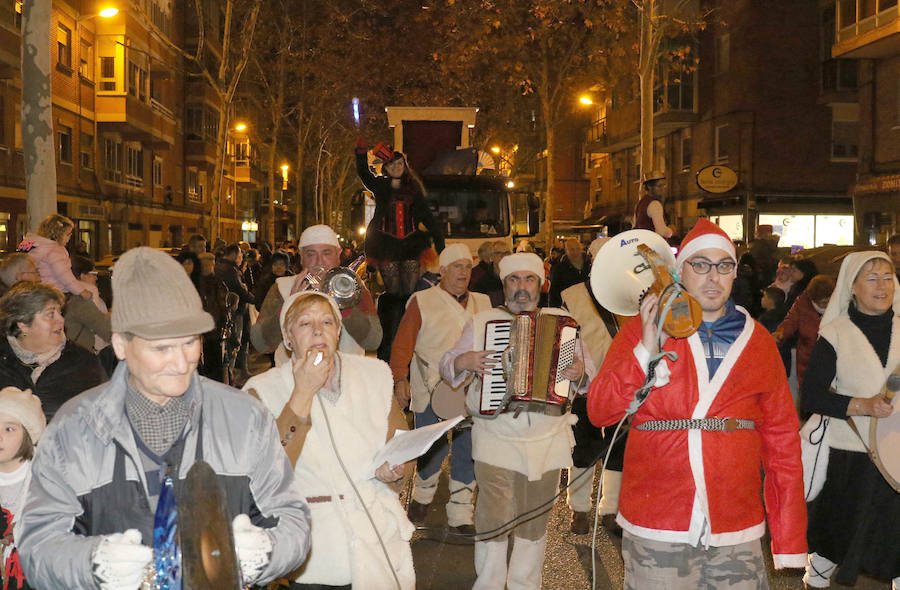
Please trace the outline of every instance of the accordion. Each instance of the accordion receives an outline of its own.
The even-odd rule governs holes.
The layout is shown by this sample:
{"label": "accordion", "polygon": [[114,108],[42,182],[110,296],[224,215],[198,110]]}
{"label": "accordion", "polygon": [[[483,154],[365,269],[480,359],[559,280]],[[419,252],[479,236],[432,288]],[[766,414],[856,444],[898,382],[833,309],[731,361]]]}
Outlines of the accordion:
{"label": "accordion", "polygon": [[501,412],[526,410],[555,415],[565,414],[569,397],[570,382],[560,374],[573,363],[578,324],[569,316],[546,310],[519,313],[512,318],[485,321],[484,350],[494,351],[489,358],[501,362],[502,366],[483,376],[478,410],[480,415],[494,415]]}

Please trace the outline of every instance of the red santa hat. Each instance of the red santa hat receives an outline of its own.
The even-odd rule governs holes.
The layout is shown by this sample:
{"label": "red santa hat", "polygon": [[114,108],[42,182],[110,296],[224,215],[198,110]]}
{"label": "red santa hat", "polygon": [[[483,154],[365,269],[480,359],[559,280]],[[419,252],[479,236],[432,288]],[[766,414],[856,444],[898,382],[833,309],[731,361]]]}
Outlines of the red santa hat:
{"label": "red santa hat", "polygon": [[715,248],[725,251],[736,263],[736,252],[734,244],[727,234],[717,225],[704,218],[699,220],[684,238],[676,258],[676,265],[679,269],[686,260],[702,249]]}

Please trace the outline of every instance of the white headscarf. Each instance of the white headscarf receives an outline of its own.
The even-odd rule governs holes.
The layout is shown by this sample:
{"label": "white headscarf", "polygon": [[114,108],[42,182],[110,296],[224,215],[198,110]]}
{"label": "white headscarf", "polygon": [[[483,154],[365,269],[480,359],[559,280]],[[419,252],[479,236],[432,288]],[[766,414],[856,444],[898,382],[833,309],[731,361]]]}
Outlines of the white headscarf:
{"label": "white headscarf", "polygon": [[[854,282],[863,266],[872,259],[884,259],[889,265],[892,270],[894,267],[891,259],[886,253],[879,251],[850,252],[844,259],[841,266],[834,291],[820,322],[820,334],[823,327],[843,315],[847,315],[852,296],[852,287]],[[896,313],[900,313],[900,286],[895,275],[893,279],[894,285],[893,308]]]}

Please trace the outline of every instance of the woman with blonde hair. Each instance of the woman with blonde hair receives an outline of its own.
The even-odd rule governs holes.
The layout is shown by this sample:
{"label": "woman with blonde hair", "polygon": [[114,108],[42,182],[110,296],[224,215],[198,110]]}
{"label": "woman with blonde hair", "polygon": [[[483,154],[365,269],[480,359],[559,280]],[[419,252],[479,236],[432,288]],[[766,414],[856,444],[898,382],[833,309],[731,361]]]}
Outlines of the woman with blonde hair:
{"label": "woman with blonde hair", "polygon": [[311,515],[311,547],[309,557],[300,570],[292,575],[291,590],[321,590],[325,588],[386,589],[412,590],[416,584],[409,538],[414,530],[399,500],[397,488],[413,465],[372,465],[377,452],[397,429],[408,430],[402,412],[393,397],[393,377],[387,363],[360,355],[339,353],[337,348],[341,327],[341,314],[334,299],[316,291],[302,291],[289,297],[282,307],[280,322],[285,345],[292,353],[292,360],[249,379],[243,388],[259,398],[275,417],[286,453],[293,463],[298,488],[304,491]]}
{"label": "woman with blonde hair", "polygon": [[839,584],[853,585],[859,573],[866,573],[876,578],[893,579],[893,590],[900,590],[900,546],[897,542],[900,525],[900,496],[882,475],[867,453],[869,423],[874,418],[885,418],[895,410],[882,392],[887,379],[900,364],[900,291],[891,260],[884,252],[868,251],[849,254],[843,261],[834,291],[821,318],[818,340],[813,348],[801,389],[802,409],[814,413],[801,430],[808,519],[808,563],[803,581],[806,588],[828,588],[833,574]]}
{"label": "woman with blonde hair", "polygon": [[17,248],[18,252],[27,252],[32,258],[41,277],[41,281],[55,287],[63,292],[78,295],[86,299],[99,298],[96,288],[79,280],[72,274],[70,258],[66,246],[73,234],[74,224],[69,218],[58,214],[51,214],[41,222],[36,233],[28,232]]}

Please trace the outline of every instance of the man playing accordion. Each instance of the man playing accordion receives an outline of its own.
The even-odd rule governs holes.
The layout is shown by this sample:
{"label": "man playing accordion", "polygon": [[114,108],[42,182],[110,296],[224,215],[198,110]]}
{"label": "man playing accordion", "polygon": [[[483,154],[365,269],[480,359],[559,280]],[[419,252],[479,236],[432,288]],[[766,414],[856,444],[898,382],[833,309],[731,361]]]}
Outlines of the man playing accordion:
{"label": "man playing accordion", "polygon": [[[508,359],[508,369],[520,374],[523,363],[541,365],[540,359],[552,358],[548,392],[546,371],[526,371],[529,381],[526,391],[517,391],[513,397],[505,387],[498,388],[499,396],[491,397],[491,390],[484,386],[497,381],[501,372],[496,353],[505,346],[496,342],[490,351],[491,326],[509,326],[511,320],[518,322],[524,312],[536,312],[541,288],[545,276],[542,260],[534,253],[519,253],[503,258],[499,264],[505,299],[504,306],[478,313],[465,327],[459,340],[441,359],[441,376],[454,388],[472,377],[467,394],[467,406],[473,418],[472,438],[475,475],[479,490],[475,513],[476,538],[475,549],[476,581],[472,589],[540,588],[549,512],[557,490],[560,469],[571,466],[571,450],[574,443],[571,426],[575,419],[568,411],[568,380],[577,389],[584,388],[588,377],[579,340],[574,337],[574,322],[561,310],[549,308],[541,310],[534,318],[539,327],[547,317],[557,317],[567,344],[559,348],[559,340],[549,343],[554,350],[538,350]],[[508,539],[511,532],[513,537],[512,553],[507,565]],[[518,341],[514,333],[505,340]],[[538,345],[542,338],[532,338]],[[533,383],[543,383],[539,389]]]}

